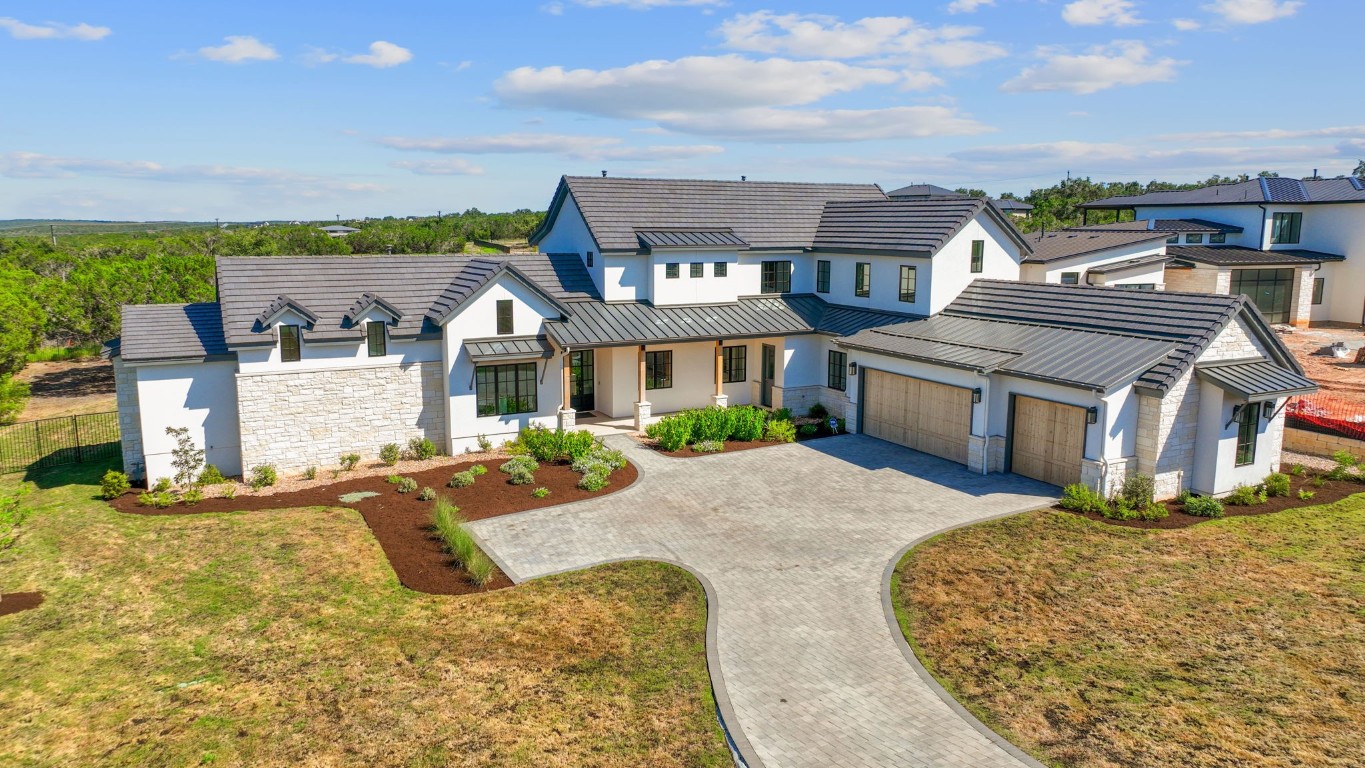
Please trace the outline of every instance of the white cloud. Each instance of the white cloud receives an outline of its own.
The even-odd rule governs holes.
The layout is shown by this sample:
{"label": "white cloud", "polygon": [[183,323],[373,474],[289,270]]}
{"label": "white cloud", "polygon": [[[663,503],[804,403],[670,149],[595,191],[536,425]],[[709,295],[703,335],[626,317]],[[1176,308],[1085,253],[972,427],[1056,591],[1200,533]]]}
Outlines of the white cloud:
{"label": "white cloud", "polygon": [[252,61],[263,61],[279,59],[279,55],[273,46],[262,42],[251,36],[226,36],[226,44],[219,46],[208,46],[200,48],[198,53],[201,57],[214,61],[237,64]]}
{"label": "white cloud", "polygon": [[95,26],[85,23],[70,25],[49,21],[37,25],[25,23],[10,17],[0,17],[0,29],[7,30],[12,38],[22,40],[45,39],[69,39],[83,41],[98,41],[112,33],[110,27]]}
{"label": "white cloud", "polygon": [[1268,139],[1275,140],[1314,138],[1336,138],[1341,137],[1350,138],[1365,135],[1365,125],[1353,125],[1306,129],[1267,129],[1236,131],[1209,131],[1166,134],[1155,137],[1159,140],[1174,142],[1241,140]]}
{"label": "white cloud", "polygon": [[448,158],[436,160],[410,161],[396,161],[391,163],[391,167],[408,170],[415,174],[440,176],[451,175],[481,175],[485,172],[483,168],[469,161],[459,158]]}
{"label": "white cloud", "polygon": [[358,54],[345,57],[341,59],[347,63],[360,64],[378,68],[388,68],[408,62],[414,57],[411,51],[395,44],[382,40],[371,42],[368,54]]}
{"label": "white cloud", "polygon": [[342,192],[369,192],[384,191],[380,185],[302,173],[283,169],[212,165],[167,166],[151,161],[131,161],[57,156],[28,152],[0,153],[0,176],[29,179],[50,178],[100,177],[169,182],[211,183],[284,189],[303,195]]}
{"label": "white cloud", "polygon": [[633,146],[616,137],[579,135],[527,133],[511,133],[494,135],[424,138],[393,136],[379,139],[380,144],[394,149],[452,154],[556,154],[584,160],[658,160],[691,158],[722,153],[724,148],[713,145],[645,145]]}
{"label": "white cloud", "polygon": [[996,0],[952,0],[946,8],[947,12],[951,14],[974,12],[984,6],[993,6]]}
{"label": "white cloud", "polygon": [[786,54],[803,58],[856,59],[875,57],[896,57],[944,67],[964,67],[1004,56],[1008,52],[998,44],[969,39],[980,32],[980,28],[952,25],[933,28],[922,25],[909,17],[869,17],[846,23],[831,16],[811,14],[775,14],[769,10],[735,16],[723,22],[717,31],[726,46],[733,49],[772,54]]}
{"label": "white cloud", "polygon": [[1202,7],[1220,16],[1229,23],[1242,24],[1256,24],[1294,15],[1303,4],[1300,0],[1216,0]]}
{"label": "white cloud", "polygon": [[1024,69],[1019,75],[1003,84],[1001,90],[1008,92],[1066,91],[1077,94],[1089,94],[1117,86],[1127,86],[1174,80],[1179,66],[1185,63],[1171,58],[1153,59],[1146,45],[1139,41],[1116,41],[1106,46],[1097,46],[1082,54],[1070,54],[1055,48],[1038,48],[1037,55],[1044,60],[1042,64]]}
{"label": "white cloud", "polygon": [[1176,18],[1172,20],[1173,26],[1179,31],[1194,31],[1200,29],[1202,25],[1197,20],[1185,18]]}
{"label": "white cloud", "polygon": [[793,143],[810,142],[843,142],[970,135],[988,132],[992,129],[950,107],[938,106],[906,106],[877,109],[784,109],[757,107],[716,113],[662,114],[655,117],[658,123],[669,130],[738,140]]}
{"label": "white cloud", "polygon": [[675,6],[722,6],[726,4],[726,0],[573,0],[576,4],[587,7],[597,8],[604,7],[622,7],[634,10],[647,10],[660,7]]}
{"label": "white cloud", "polygon": [[1062,17],[1069,24],[1076,26],[1089,26],[1104,25],[1129,26],[1145,23],[1136,14],[1131,0],[1075,0],[1064,7]]}

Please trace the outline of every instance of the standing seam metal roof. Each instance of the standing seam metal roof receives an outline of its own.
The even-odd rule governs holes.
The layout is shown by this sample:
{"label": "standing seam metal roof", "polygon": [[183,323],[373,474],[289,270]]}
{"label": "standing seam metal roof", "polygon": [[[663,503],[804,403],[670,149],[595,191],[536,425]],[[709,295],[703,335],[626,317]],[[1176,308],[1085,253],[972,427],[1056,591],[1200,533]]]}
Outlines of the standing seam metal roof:
{"label": "standing seam metal roof", "polygon": [[1258,178],[1242,182],[1213,185],[1191,190],[1157,191],[1139,195],[1110,197],[1081,204],[1079,208],[1098,209],[1126,208],[1140,206],[1219,205],[1270,203],[1338,203],[1365,202],[1365,184],[1351,177],[1324,179]]}
{"label": "standing seam metal roof", "polygon": [[1345,259],[1344,255],[1331,254],[1303,249],[1262,250],[1238,246],[1170,246],[1166,252],[1174,259],[1216,265],[1229,265],[1306,264],[1310,265],[1315,263],[1341,261]]}
{"label": "standing seam metal roof", "polygon": [[749,244],[731,231],[727,230],[640,230],[636,233],[641,246],[649,249],[666,248],[692,248],[699,247],[746,248]]}
{"label": "standing seam metal roof", "polygon": [[1317,391],[1319,387],[1313,382],[1300,374],[1285,369],[1264,358],[1257,359],[1201,364],[1196,365],[1196,372],[1202,378],[1251,402],[1263,401],[1285,396],[1307,394]]}

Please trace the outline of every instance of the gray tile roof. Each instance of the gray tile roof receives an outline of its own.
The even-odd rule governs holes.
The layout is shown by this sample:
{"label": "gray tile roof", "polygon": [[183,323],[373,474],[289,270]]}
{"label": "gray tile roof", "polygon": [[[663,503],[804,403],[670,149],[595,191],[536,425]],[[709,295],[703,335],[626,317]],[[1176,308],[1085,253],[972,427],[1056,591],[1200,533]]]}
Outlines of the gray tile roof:
{"label": "gray tile roof", "polygon": [[1025,258],[1025,263],[1045,263],[1146,243],[1157,245],[1164,242],[1167,237],[1166,233],[1146,230],[1130,231],[1083,231],[1064,230],[1047,232],[1033,232],[1023,235],[1032,247],[1032,254]]}
{"label": "gray tile roof", "polygon": [[1024,212],[1033,210],[1034,206],[1023,201],[1012,199],[992,199],[993,204],[1002,211],[1011,212],[1017,211]]}
{"label": "gray tile roof", "polygon": [[1239,246],[1169,246],[1166,251],[1175,263],[1187,262],[1223,266],[1287,264],[1311,264],[1344,260],[1345,256],[1302,249],[1261,250]]}
{"label": "gray tile roof", "polygon": [[228,345],[273,344],[272,335],[263,333],[258,321],[260,311],[279,295],[291,296],[309,308],[319,319],[303,334],[306,341],[358,339],[359,330],[349,326],[345,318],[359,296],[368,291],[383,297],[401,316],[389,332],[397,339],[437,334],[437,328],[427,315],[471,262],[513,264],[519,272],[559,300],[599,297],[577,254],[511,254],[503,256],[474,257],[450,255],[420,255],[281,257],[222,257],[217,260],[219,297]]}
{"label": "gray tile roof", "polygon": [[941,186],[925,183],[927,184],[912,184],[898,188],[886,193],[887,197],[894,199],[900,198],[919,199],[931,197],[969,197],[965,194]]}
{"label": "gray tile roof", "polygon": [[878,200],[830,202],[825,206],[813,244],[816,249],[867,252],[934,254],[971,220],[984,212],[1027,252],[1030,247],[1025,239],[1000,211],[981,198],[957,197],[910,200]]}
{"label": "gray tile roof", "polygon": [[1310,394],[1319,390],[1318,385],[1297,372],[1286,369],[1264,358],[1259,359],[1199,364],[1195,367],[1197,375],[1223,389],[1252,402],[1261,401],[1294,395]]}
{"label": "gray tile roof", "polygon": [[529,241],[538,244],[569,195],[576,203],[601,251],[639,251],[638,231],[703,229],[714,230],[728,229],[754,248],[806,248],[811,245],[824,205],[831,200],[886,199],[881,189],[873,184],[844,184],[583,177],[563,177],[541,228]]}
{"label": "gray tile roof", "polygon": [[[549,291],[507,258],[495,259],[478,257],[471,259],[456,274],[427,312],[427,318],[438,326],[455,313],[462,304],[499,275],[510,274],[566,315],[570,311]],[[577,263],[576,257],[572,260]]]}
{"label": "gray tile roof", "polygon": [[721,230],[639,230],[636,234],[641,246],[648,249],[669,248],[720,247],[725,248],[747,248],[748,243],[728,229]]}
{"label": "gray tile roof", "polygon": [[317,316],[301,303],[284,294],[280,294],[268,303],[257,317],[258,324],[265,324],[270,322],[282,312],[288,310],[292,311],[310,323],[317,323]]}
{"label": "gray tile roof", "polygon": [[494,360],[503,360],[533,358],[549,358],[553,356],[553,349],[545,336],[530,336],[528,337],[503,337],[484,339],[470,339],[465,341],[463,346],[474,362]]}
{"label": "gray tile roof", "polygon": [[1093,224],[1070,227],[1066,231],[1150,231],[1166,233],[1188,232],[1211,233],[1242,233],[1245,229],[1240,226],[1225,224],[1205,219],[1194,218],[1182,219],[1163,219],[1159,218],[1101,224]]}
{"label": "gray tile roof", "polygon": [[391,304],[373,292],[367,291],[361,295],[347,311],[343,317],[343,324],[352,325],[368,310],[373,307],[378,307],[396,320],[402,318],[403,313]]}
{"label": "gray tile roof", "polygon": [[1365,184],[1351,177],[1327,179],[1256,178],[1243,182],[1214,185],[1192,190],[1159,191],[1138,195],[1113,197],[1084,203],[1079,207],[1093,209],[1120,208],[1138,206],[1217,205],[1271,203],[1320,203],[1365,202]]}
{"label": "gray tile roof", "polygon": [[128,305],[122,306],[121,333],[116,346],[111,344],[111,351],[129,362],[173,360],[201,360],[230,354],[225,342],[218,303],[196,303],[190,304]]}

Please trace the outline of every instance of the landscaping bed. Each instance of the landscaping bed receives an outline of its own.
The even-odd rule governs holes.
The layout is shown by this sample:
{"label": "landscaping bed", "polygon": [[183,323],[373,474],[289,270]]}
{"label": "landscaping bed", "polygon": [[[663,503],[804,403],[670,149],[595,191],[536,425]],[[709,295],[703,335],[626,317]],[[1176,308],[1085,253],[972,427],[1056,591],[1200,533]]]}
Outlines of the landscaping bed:
{"label": "landscaping bed", "polygon": [[[782,441],[757,440],[751,441],[729,440],[725,441],[723,450],[718,452],[702,452],[694,450],[691,445],[678,450],[666,451],[659,445],[657,441],[642,435],[636,435],[636,440],[642,445],[668,457],[677,458],[685,458],[712,455],[716,453],[730,453],[752,449],[784,444]],[[805,442],[833,435],[827,431],[813,435],[797,435],[796,442]]]}
{"label": "landscaping bed", "polygon": [[834,420],[836,427],[831,427],[824,408],[817,403],[806,417],[796,417],[786,408],[769,410],[750,405],[723,407],[714,406],[686,410],[665,416],[645,429],[644,435],[635,438],[645,446],[671,457],[681,458],[762,447],[768,445],[793,442],[837,434],[843,431],[843,420]]}
{"label": "landscaping bed", "polygon": [[[267,494],[243,494],[232,498],[210,497],[191,506],[180,502],[162,510],[138,504],[138,494],[128,493],[108,502],[118,511],[141,515],[179,515],[318,507],[344,507],[359,511],[379,542],[403,585],[414,590],[434,594],[462,594],[512,586],[507,577],[499,572],[482,588],[474,587],[453,564],[431,526],[435,501],[419,500],[417,491],[399,494],[384,476],[372,475],[344,479],[299,490]],[[581,478],[566,462],[542,464],[532,485],[512,485],[506,475],[497,471],[498,462],[468,461],[402,474],[415,480],[418,488],[431,488],[460,507],[461,516],[470,521],[602,496],[633,484],[639,473],[631,463],[611,474],[607,488],[593,493],[576,487]],[[490,471],[467,488],[446,487],[453,474],[483,463]],[[350,502],[341,501],[343,495],[368,492],[378,494]],[[532,495],[534,488],[546,487],[551,492],[541,499]]]}

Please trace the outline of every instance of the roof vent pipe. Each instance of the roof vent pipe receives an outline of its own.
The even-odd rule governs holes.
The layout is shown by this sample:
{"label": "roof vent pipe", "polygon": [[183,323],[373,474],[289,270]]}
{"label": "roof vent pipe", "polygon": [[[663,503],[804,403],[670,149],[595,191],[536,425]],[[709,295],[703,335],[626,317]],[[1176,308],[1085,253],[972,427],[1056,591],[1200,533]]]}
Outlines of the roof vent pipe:
{"label": "roof vent pipe", "polygon": [[747,176],[743,175],[741,175],[741,181],[747,181]]}
{"label": "roof vent pipe", "polygon": [[606,170],[602,170],[601,172],[601,176],[605,178],[607,176],[607,172]]}

